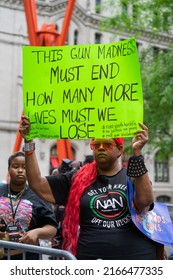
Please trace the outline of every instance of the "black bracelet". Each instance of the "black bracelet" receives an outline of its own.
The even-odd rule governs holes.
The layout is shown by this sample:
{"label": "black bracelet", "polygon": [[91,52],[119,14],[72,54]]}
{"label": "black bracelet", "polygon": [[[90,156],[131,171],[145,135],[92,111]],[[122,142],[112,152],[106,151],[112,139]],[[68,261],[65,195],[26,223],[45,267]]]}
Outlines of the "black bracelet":
{"label": "black bracelet", "polygon": [[148,171],[145,165],[144,161],[144,157],[142,155],[140,156],[133,156],[129,158],[127,172],[127,176],[132,177],[139,177],[143,175],[148,172]]}

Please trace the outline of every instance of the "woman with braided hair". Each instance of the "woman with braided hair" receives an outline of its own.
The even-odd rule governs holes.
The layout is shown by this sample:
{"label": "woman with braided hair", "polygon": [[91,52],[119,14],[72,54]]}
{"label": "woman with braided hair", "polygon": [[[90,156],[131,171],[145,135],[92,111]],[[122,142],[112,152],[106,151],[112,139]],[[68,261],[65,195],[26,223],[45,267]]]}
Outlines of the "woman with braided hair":
{"label": "woman with braided hair", "polygon": [[27,141],[25,138],[29,131],[30,125],[29,117],[23,116],[19,130],[22,136],[25,140],[24,148],[26,156],[26,168],[28,180],[34,191],[42,198],[52,203],[66,205],[65,216],[63,222],[63,248],[72,252],[79,260],[101,259],[116,260],[131,260],[135,259],[142,260],[156,259],[156,243],[140,232],[132,221],[130,212],[128,206],[128,197],[127,178],[133,178],[134,192],[134,206],[138,213],[144,213],[151,209],[153,204],[153,192],[152,187],[144,161],[142,154],[142,149],[148,141],[148,128],[143,124],[139,124],[141,129],[137,130],[132,141],[132,146],[133,156],[129,158],[128,169],[120,167],[119,158],[123,152],[124,141],[122,138],[98,139],[91,139],[90,146],[93,152],[94,161],[85,165],[78,170],[74,169],[68,173],[52,175],[43,177],[40,172],[35,152],[35,143],[31,140]]}

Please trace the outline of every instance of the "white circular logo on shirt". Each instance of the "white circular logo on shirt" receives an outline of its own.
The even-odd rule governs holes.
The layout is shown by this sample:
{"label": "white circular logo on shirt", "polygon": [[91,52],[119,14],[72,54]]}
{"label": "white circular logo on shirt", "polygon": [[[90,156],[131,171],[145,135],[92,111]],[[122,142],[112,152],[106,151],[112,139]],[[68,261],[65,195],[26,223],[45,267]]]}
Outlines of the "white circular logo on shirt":
{"label": "white circular logo on shirt", "polygon": [[123,217],[126,213],[128,209],[127,202],[127,197],[125,193],[123,191],[119,190],[120,191],[111,191],[105,194],[101,194],[93,196],[90,202],[90,207],[94,214],[101,218],[112,219],[119,219]]}

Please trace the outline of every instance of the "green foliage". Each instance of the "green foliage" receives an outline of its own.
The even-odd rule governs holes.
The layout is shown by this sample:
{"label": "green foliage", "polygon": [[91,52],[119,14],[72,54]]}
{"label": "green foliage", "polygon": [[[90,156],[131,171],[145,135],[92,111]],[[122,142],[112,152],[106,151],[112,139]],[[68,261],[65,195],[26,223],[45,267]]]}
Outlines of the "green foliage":
{"label": "green foliage", "polygon": [[[156,33],[159,29],[160,32],[169,32],[170,28],[173,24],[173,16],[172,18],[173,10],[173,1],[171,0],[123,0],[117,1],[107,0],[105,5],[103,9],[106,10],[111,8],[112,16],[105,20],[101,24],[103,28],[108,26],[120,30],[133,31],[138,30],[142,31],[149,30]],[[117,2],[120,2],[119,9],[117,3]]]}
{"label": "green foliage", "polygon": [[[161,156],[165,158],[173,154],[173,76],[173,50],[159,52],[157,55],[153,55],[153,49],[151,48],[144,51],[140,56],[141,74],[143,87],[144,101],[144,123],[149,127],[149,143],[153,145],[153,147],[157,147],[161,148]],[[112,10],[112,15],[109,19],[105,19],[101,24],[102,28],[112,30],[118,30],[118,32],[129,32],[129,35],[133,34],[137,39],[145,31],[156,34],[162,32],[166,32],[166,34],[172,34],[173,26],[173,0],[123,0],[117,1],[107,0],[104,9]],[[130,141],[127,140],[127,152],[130,148]],[[120,2],[120,6],[118,6],[118,2]]]}
{"label": "green foliage", "polygon": [[173,106],[173,68],[172,64],[173,58],[173,51],[164,52],[160,52],[157,57],[153,58],[154,57],[149,55],[150,50],[145,50],[145,55],[141,62],[141,73],[143,86],[144,100],[144,121],[148,127],[150,132],[150,143],[152,143],[156,146],[161,148],[164,156],[168,155],[173,152],[172,146],[173,142],[173,112],[172,114]]}

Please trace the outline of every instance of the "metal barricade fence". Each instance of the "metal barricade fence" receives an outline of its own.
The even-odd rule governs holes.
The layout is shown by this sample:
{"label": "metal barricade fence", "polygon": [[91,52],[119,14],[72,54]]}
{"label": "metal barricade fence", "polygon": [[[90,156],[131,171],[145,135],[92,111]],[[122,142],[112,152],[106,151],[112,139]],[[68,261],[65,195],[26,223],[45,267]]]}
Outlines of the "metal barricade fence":
{"label": "metal barricade fence", "polygon": [[39,260],[40,260],[44,259],[41,257],[44,255],[52,256],[53,257],[62,258],[66,260],[76,260],[75,256],[69,252],[65,250],[50,248],[33,245],[25,244],[14,242],[0,240],[0,248],[8,249],[7,250],[7,260],[10,260],[11,258],[11,257],[10,253],[12,249],[19,250],[21,251],[23,256],[23,260],[26,260],[26,252],[30,252],[39,254]]}

